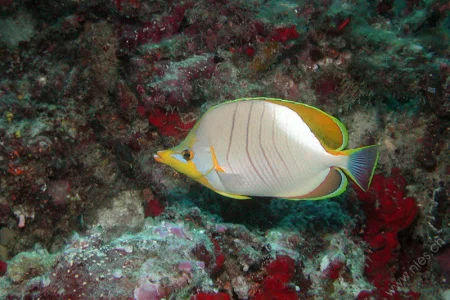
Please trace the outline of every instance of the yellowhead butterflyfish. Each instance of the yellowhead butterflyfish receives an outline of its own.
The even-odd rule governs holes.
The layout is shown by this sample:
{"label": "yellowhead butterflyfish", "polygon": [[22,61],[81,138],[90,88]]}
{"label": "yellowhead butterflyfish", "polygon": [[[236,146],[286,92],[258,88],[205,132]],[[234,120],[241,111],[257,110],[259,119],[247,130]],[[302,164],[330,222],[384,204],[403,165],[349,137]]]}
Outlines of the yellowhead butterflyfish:
{"label": "yellowhead butterflyfish", "polygon": [[222,195],[237,199],[247,199],[251,196],[276,197],[292,200],[319,200],[337,196],[345,191],[348,181],[346,175],[364,190],[368,189],[378,161],[378,144],[351,150],[344,150],[348,141],[348,134],[344,125],[334,117],[314,107],[304,104],[279,99],[263,98],[244,98],[223,103],[209,109],[198,121],[183,141],[176,147],[159,152],[153,157],[156,161],[166,164]]}

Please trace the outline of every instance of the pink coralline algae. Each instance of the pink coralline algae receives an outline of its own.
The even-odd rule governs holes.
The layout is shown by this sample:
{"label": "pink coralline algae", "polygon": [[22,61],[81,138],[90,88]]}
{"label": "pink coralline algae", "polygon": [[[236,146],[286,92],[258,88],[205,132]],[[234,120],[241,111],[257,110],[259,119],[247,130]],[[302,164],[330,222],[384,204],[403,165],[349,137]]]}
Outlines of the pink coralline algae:
{"label": "pink coralline algae", "polygon": [[172,7],[170,14],[162,17],[159,21],[152,21],[145,23],[143,27],[138,31],[138,35],[137,37],[139,44],[143,44],[149,41],[155,42],[159,42],[164,38],[170,37],[179,32],[180,26],[182,22],[187,5],[180,5]]}
{"label": "pink coralline algae", "polygon": [[145,216],[148,217],[154,217],[158,216],[164,212],[164,208],[160,203],[158,200],[151,200],[147,202],[147,206],[145,212]]}
{"label": "pink coralline algae", "polygon": [[145,212],[145,216],[148,217],[156,217],[160,215],[164,212],[164,207],[158,199],[156,199],[154,195],[150,189],[144,189],[143,192],[143,196],[146,202]]}
{"label": "pink coralline algae", "polygon": [[328,267],[325,269],[324,274],[327,277],[334,281],[335,280],[339,278],[341,271],[345,265],[345,262],[337,259],[332,261],[331,261]]}
{"label": "pink coralline algae", "polygon": [[295,27],[296,26],[290,26],[292,27],[287,27],[277,28],[269,35],[269,39],[273,41],[280,42],[286,42],[286,41],[299,38],[300,36]]}
{"label": "pink coralline algae", "polygon": [[[380,297],[389,297],[388,291],[396,280],[395,275],[398,269],[398,256],[397,251],[400,246],[397,233],[406,228],[412,223],[418,212],[418,208],[414,198],[405,196],[406,181],[400,174],[399,169],[393,169],[391,177],[385,177],[380,174],[375,175],[370,190],[367,192],[357,189],[358,198],[363,202],[362,207],[366,214],[365,228],[363,235],[363,240],[367,243],[370,250],[367,256],[366,261],[365,274],[368,279],[376,287],[376,291],[367,293],[366,290],[359,295],[358,299],[366,299],[370,295]],[[396,292],[398,297],[394,299],[403,299],[403,293]]]}
{"label": "pink coralline algae", "polygon": [[136,85],[136,91],[140,98],[139,103],[136,107],[137,114],[142,117],[148,116],[148,120],[150,124],[156,127],[162,136],[166,136],[179,137],[188,132],[195,123],[195,119],[192,113],[193,109],[192,100],[193,102],[194,87],[198,80],[202,80],[211,78],[215,71],[216,66],[213,56],[198,56],[184,61],[173,63],[168,63],[163,61],[155,63],[150,71],[137,60],[135,66],[137,70],[133,80]]}
{"label": "pink coralline algae", "polygon": [[190,299],[193,300],[231,300],[230,296],[226,293],[220,292],[218,293],[199,293],[196,295],[191,297]]}
{"label": "pink coralline algae", "polygon": [[6,274],[7,270],[7,263],[1,260],[0,261],[0,276],[4,276]]}
{"label": "pink coralline algae", "polygon": [[124,16],[131,17],[136,17],[139,13],[140,9],[142,8],[142,4],[140,0],[112,0],[111,3],[113,7],[120,14]]}
{"label": "pink coralline algae", "polygon": [[448,282],[450,279],[450,248],[447,248],[436,256],[436,260],[439,270],[446,279]]}
{"label": "pink coralline algae", "polygon": [[[170,12],[164,15],[157,20],[145,21],[137,26],[125,24],[119,27],[118,32],[121,46],[133,51],[137,46],[145,44],[149,42],[157,43],[164,39],[169,38],[179,33],[181,24],[184,18],[185,12],[189,5],[176,5],[171,8]],[[139,10],[141,7],[138,3],[128,6],[128,12],[132,14]],[[114,1],[117,3],[116,8],[120,13],[124,13],[123,4],[125,1]],[[128,4],[134,1],[126,1]]]}
{"label": "pink coralline algae", "polygon": [[266,300],[275,299],[294,300],[298,299],[296,292],[289,285],[289,284],[295,272],[295,261],[290,257],[286,255],[277,256],[277,259],[272,262],[267,266],[267,270],[268,274],[266,278],[262,282],[260,291],[253,297],[250,299],[255,300]]}
{"label": "pink coralline algae", "polygon": [[[142,85],[138,84],[138,89],[143,105],[148,109],[156,105],[162,107],[187,107],[191,105],[194,92],[194,87],[196,80],[203,79],[207,79],[211,78],[215,71],[216,66],[212,56],[195,56],[197,57],[180,62],[167,64],[167,62],[157,62],[152,70],[154,76],[151,83],[145,84],[148,88],[144,88]],[[145,76],[146,69],[144,69],[142,76],[137,76],[136,81],[139,82],[148,80]]]}
{"label": "pink coralline algae", "polygon": [[164,292],[158,285],[154,284],[146,283],[144,284],[143,284],[139,287],[135,289],[134,294],[134,298],[137,300],[143,300],[154,299],[156,300],[161,299],[166,296]]}
{"label": "pink coralline algae", "polygon": [[173,224],[164,224],[164,226],[158,227],[155,229],[154,233],[160,236],[161,237],[167,237],[168,235],[172,235],[177,237],[180,238],[185,239],[189,238],[186,235],[184,230],[182,226],[178,226]]}
{"label": "pink coralline algae", "polygon": [[220,244],[217,240],[213,238],[212,240],[211,240],[214,246],[215,261],[215,265],[212,271],[212,274],[217,274],[222,270],[225,260],[225,256],[222,251]]}
{"label": "pink coralline algae", "polygon": [[166,136],[179,136],[185,134],[194,126],[195,122],[190,120],[186,121],[182,120],[180,113],[175,111],[173,112],[166,111],[156,106],[150,114],[148,119],[150,124],[158,128],[161,135]]}
{"label": "pink coralline algae", "polygon": [[181,261],[178,265],[178,270],[183,272],[192,273],[192,270],[197,267],[203,269],[205,268],[205,263],[203,262],[184,261]]}

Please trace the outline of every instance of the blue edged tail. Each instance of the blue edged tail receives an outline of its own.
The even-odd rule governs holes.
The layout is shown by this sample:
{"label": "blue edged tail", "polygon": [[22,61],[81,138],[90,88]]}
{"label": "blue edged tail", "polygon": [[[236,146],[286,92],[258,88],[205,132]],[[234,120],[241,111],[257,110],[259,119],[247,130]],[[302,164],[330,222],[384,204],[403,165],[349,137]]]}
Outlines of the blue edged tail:
{"label": "blue edged tail", "polygon": [[341,151],[349,157],[347,166],[344,169],[344,171],[359,187],[365,191],[367,191],[369,187],[376,168],[379,156],[378,149],[379,145],[374,145],[355,149]]}

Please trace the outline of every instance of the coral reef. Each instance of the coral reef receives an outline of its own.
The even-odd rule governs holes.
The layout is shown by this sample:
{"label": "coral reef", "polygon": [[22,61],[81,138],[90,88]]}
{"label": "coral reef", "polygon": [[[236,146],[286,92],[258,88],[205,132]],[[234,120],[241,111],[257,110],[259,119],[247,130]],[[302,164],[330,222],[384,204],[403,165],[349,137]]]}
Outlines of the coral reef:
{"label": "coral reef", "polygon": [[[450,130],[450,5],[444,1],[340,1],[336,0],[276,1],[207,0],[191,1],[102,0],[88,1],[24,1],[0,0],[0,223],[0,298],[5,299],[414,299],[446,299],[450,293],[449,258]],[[319,108],[341,119],[349,131],[349,149],[378,142],[381,155],[371,188],[366,193],[353,186],[339,198],[322,201],[288,201],[280,199],[231,200],[217,195],[152,160],[155,151],[178,144],[207,109],[224,101],[251,96],[266,96],[299,101]]]}
{"label": "coral reef", "polygon": [[[395,278],[399,265],[395,263],[398,258],[397,250],[401,247],[398,238],[398,233],[402,230],[406,229],[413,221],[417,214],[418,208],[413,197],[405,197],[405,191],[406,183],[403,177],[399,173],[399,169],[393,169],[391,177],[386,178],[379,174],[374,175],[371,191],[365,192],[358,188],[358,197],[363,203],[363,209],[367,217],[362,238],[368,244],[369,252],[366,259],[365,275],[374,285],[378,290],[371,295],[382,297],[395,296],[400,292],[396,291],[393,293],[388,291],[394,283]],[[360,295],[368,296],[368,292],[364,292]]]}

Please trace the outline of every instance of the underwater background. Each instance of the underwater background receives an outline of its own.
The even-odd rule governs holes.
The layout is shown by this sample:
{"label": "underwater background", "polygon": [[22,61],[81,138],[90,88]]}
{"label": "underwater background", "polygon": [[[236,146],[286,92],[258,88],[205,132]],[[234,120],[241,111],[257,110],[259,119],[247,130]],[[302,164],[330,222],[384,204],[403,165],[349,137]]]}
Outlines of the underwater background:
{"label": "underwater background", "polygon": [[[112,0],[0,0],[0,299],[222,299],[278,300],[289,299],[450,299],[449,195],[450,181],[450,5],[449,1],[405,0],[357,0],[253,1],[214,0],[180,1]],[[370,190],[364,192],[352,184],[341,197],[318,201],[293,201],[263,198],[241,201],[223,197],[153,159],[154,152],[180,144],[201,114],[214,105],[238,98],[260,96],[285,99],[313,105],[342,120],[349,132],[349,148],[380,143],[380,159]]]}

